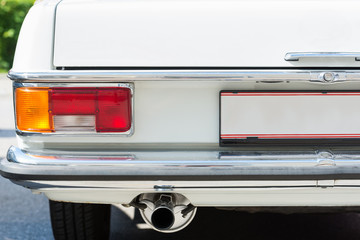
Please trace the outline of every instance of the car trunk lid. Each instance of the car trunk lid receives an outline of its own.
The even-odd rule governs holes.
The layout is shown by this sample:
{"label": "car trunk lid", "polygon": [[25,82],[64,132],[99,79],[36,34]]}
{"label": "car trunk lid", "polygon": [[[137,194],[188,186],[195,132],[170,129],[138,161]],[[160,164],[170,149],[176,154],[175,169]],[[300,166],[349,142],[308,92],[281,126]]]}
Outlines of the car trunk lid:
{"label": "car trunk lid", "polygon": [[58,6],[56,16],[54,55],[54,66],[59,67],[244,67],[270,67],[274,68],[295,67],[360,67],[360,61],[356,61],[357,52],[360,52],[358,41],[360,33],[358,29],[360,2],[356,1],[234,1],[214,0],[210,1],[148,0],[129,1],[97,0],[64,0]]}

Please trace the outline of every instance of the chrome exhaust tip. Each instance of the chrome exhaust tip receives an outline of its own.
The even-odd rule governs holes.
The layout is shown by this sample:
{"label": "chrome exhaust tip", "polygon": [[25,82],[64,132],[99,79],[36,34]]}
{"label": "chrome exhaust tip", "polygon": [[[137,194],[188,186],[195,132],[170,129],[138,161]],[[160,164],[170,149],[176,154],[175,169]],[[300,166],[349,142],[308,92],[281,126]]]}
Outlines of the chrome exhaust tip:
{"label": "chrome exhaust tip", "polygon": [[141,215],[145,222],[155,230],[161,232],[166,233],[170,233],[179,231],[183,229],[190,224],[194,217],[196,213],[196,207],[193,206],[187,198],[180,194],[155,194],[143,194],[139,196],[137,205],[144,206],[140,210]]}

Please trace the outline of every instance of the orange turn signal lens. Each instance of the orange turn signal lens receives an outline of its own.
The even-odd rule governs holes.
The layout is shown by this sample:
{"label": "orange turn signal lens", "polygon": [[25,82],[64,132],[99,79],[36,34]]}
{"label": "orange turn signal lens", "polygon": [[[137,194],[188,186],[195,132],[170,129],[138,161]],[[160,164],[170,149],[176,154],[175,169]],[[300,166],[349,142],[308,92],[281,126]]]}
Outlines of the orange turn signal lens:
{"label": "orange turn signal lens", "polygon": [[17,88],[15,93],[16,105],[16,114],[17,128],[22,131],[41,132],[53,132],[53,127],[51,115],[51,112],[49,112],[49,88],[37,87],[38,88],[28,87],[24,87],[20,88]]}

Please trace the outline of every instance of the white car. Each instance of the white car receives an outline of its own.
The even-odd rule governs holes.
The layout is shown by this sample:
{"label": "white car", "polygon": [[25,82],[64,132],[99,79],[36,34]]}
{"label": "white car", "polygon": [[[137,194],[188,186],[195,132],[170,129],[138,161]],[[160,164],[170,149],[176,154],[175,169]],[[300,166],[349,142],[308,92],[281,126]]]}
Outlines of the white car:
{"label": "white car", "polygon": [[329,211],[344,207],[355,208],[360,206],[360,110],[360,60],[359,1],[311,1],[289,0],[284,1],[176,0],[159,1],[155,0],[43,0],[36,3],[25,19],[18,42],[14,64],[9,76],[13,81],[18,147],[11,147],[0,166],[1,174],[15,183],[31,189],[34,193],[43,193],[49,198],[53,230],[56,239],[74,239],[77,232],[81,238],[105,239],[109,235],[110,205],[115,204],[138,208],[146,223],[161,232],[176,232],[187,226],[195,216],[197,207],[207,207],[278,210],[282,207],[328,207]]}

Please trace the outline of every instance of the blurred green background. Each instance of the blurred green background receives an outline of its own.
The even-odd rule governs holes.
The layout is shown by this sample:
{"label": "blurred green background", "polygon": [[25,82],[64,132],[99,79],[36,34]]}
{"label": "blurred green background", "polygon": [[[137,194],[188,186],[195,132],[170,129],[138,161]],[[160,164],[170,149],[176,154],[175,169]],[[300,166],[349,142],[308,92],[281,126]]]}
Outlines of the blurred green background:
{"label": "blurred green background", "polygon": [[29,9],[33,4],[35,0],[0,0],[0,72],[7,72],[11,68],[15,51],[16,43],[21,26],[24,18]]}

